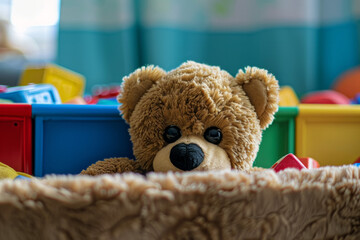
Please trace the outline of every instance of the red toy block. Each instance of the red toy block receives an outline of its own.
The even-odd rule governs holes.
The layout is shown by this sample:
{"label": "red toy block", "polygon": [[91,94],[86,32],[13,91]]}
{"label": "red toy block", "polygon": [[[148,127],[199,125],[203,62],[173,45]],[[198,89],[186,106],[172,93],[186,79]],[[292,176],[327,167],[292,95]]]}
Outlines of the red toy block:
{"label": "red toy block", "polygon": [[295,168],[299,170],[303,169],[307,169],[306,168],[302,162],[293,154],[289,153],[291,154],[288,154],[276,162],[272,167],[276,173],[287,168]]}
{"label": "red toy block", "polygon": [[360,157],[356,158],[358,159],[352,164],[359,163],[360,163]]}
{"label": "red toy block", "polygon": [[31,119],[32,111],[31,104],[0,104],[0,162],[1,162],[11,167],[15,170],[20,172],[24,172],[32,175],[32,117]]}
{"label": "red toy block", "polygon": [[304,165],[307,169],[312,169],[321,167],[320,166],[320,164],[315,160],[311,158],[307,157],[308,158],[299,158],[299,159]]}
{"label": "red toy block", "polygon": [[308,104],[350,104],[350,99],[348,98],[344,95],[338,92],[331,90],[324,90],[326,91],[321,91],[310,93],[305,96],[301,99],[301,103]]}
{"label": "red toy block", "polygon": [[87,104],[97,104],[97,103],[99,100],[100,99],[94,96],[85,96],[84,99]]}
{"label": "red toy block", "polygon": [[100,99],[105,98],[113,98],[118,96],[121,91],[121,89],[120,85],[118,86],[99,86],[95,87],[93,93],[94,91],[94,96]]}

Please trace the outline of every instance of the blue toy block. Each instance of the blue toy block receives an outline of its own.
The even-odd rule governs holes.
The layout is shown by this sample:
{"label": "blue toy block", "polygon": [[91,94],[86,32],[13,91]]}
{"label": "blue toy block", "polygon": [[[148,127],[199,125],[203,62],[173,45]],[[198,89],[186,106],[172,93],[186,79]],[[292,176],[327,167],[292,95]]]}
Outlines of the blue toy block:
{"label": "blue toy block", "polygon": [[351,100],[351,104],[360,104],[360,93],[359,93]]}
{"label": "blue toy block", "polygon": [[53,85],[47,84],[37,84],[35,85],[22,86],[9,88],[5,91],[7,92],[0,93],[0,99],[6,99],[16,103],[25,103],[32,104],[36,103],[47,104],[60,104],[61,100],[59,94],[57,90]]}
{"label": "blue toy block", "polygon": [[118,109],[118,105],[97,105],[43,104],[32,104],[32,112],[34,123],[34,176],[41,177],[47,174],[79,174],[81,171],[97,161],[107,158],[118,157],[126,157],[134,159],[130,137],[128,131],[129,126],[121,117]]}
{"label": "blue toy block", "polygon": [[357,167],[360,167],[360,163],[354,163],[353,165]]}

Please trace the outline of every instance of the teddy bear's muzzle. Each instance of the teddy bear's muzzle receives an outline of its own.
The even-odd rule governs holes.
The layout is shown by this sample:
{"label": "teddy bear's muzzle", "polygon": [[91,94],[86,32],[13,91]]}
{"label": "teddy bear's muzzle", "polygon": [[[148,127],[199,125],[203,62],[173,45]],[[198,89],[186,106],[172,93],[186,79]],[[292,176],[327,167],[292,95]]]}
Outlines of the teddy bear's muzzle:
{"label": "teddy bear's muzzle", "polygon": [[191,144],[179,143],[172,148],[170,154],[170,160],[173,165],[179,169],[183,170],[184,171],[188,171],[192,170],[197,167],[203,162],[204,158],[204,153],[200,147],[196,144],[192,143]]}

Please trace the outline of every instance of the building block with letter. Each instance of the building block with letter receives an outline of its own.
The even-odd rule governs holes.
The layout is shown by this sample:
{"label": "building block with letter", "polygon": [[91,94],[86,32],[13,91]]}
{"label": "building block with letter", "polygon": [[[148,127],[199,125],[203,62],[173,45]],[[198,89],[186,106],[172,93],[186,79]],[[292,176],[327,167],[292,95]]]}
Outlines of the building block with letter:
{"label": "building block with letter", "polygon": [[6,92],[0,93],[0,99],[6,99],[16,103],[26,103],[31,104],[35,103],[48,104],[60,104],[61,100],[57,90],[55,87],[49,84],[35,84],[33,85],[23,86],[8,88]]}

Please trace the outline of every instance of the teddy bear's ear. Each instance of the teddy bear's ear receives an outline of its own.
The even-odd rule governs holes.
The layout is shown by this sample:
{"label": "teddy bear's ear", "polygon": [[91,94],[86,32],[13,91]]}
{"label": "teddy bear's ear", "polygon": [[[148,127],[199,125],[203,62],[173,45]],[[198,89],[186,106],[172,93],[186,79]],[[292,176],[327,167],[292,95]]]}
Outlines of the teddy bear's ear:
{"label": "teddy bear's ear", "polygon": [[120,104],[121,102],[120,110],[123,114],[123,118],[129,123],[130,118],[133,111],[134,111],[135,107],[143,95],[161,78],[166,75],[166,72],[162,69],[158,67],[151,66],[141,67],[131,74],[123,79],[122,89],[120,94],[117,99]]}
{"label": "teddy bear's ear", "polygon": [[279,87],[278,82],[273,75],[268,73],[266,70],[253,67],[246,67],[245,72],[240,69],[235,78],[236,85],[240,85],[249,99],[251,104],[254,106],[257,116],[260,121],[260,125],[262,129],[265,129],[273,120],[275,112],[278,110],[279,94]]}

